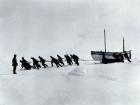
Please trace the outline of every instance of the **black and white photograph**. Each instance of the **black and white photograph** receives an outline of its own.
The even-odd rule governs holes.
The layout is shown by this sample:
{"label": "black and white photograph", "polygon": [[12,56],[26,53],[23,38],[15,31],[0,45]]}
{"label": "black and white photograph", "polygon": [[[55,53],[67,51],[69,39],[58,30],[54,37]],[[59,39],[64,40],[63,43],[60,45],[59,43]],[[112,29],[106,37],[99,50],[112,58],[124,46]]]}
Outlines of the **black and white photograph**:
{"label": "black and white photograph", "polygon": [[0,105],[140,105],[140,11],[140,0],[0,0]]}

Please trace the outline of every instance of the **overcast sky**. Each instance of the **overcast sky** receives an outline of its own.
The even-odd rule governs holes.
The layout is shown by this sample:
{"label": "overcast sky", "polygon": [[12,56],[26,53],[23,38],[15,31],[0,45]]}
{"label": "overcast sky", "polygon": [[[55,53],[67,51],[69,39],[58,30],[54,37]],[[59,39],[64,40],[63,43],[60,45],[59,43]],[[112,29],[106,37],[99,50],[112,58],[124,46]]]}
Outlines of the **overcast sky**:
{"label": "overcast sky", "polygon": [[125,36],[126,44],[126,50],[140,51],[140,19],[140,0],[0,0],[0,52],[1,56],[13,55],[14,52],[21,56],[34,56],[40,55],[45,56],[56,55],[57,53],[61,55],[67,53],[75,53],[81,56],[90,56],[90,50],[103,50],[103,32],[104,28],[106,29],[107,39],[107,50],[112,51],[122,51],[122,37]]}

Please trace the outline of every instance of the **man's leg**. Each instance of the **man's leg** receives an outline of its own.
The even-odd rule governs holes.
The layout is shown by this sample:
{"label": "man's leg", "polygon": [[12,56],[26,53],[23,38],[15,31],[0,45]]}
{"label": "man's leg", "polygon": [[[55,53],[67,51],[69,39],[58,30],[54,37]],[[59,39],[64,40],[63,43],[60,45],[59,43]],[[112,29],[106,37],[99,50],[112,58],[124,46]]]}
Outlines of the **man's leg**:
{"label": "man's leg", "polygon": [[13,66],[13,74],[16,74],[16,66]]}

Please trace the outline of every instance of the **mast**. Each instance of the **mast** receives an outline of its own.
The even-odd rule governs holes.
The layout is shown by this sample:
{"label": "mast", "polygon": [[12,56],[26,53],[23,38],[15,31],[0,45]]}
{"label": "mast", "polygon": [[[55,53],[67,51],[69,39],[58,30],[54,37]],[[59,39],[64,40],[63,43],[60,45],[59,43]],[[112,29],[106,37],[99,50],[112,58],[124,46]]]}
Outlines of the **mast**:
{"label": "mast", "polygon": [[123,36],[123,53],[125,50],[125,41]]}
{"label": "mast", "polygon": [[106,53],[106,37],[105,28],[104,30],[104,49]]}

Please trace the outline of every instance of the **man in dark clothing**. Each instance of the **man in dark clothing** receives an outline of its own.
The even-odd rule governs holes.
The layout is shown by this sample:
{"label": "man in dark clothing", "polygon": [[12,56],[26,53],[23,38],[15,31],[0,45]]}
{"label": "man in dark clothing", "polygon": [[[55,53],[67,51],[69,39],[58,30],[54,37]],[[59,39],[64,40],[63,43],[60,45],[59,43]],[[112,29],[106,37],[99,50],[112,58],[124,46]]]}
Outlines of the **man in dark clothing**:
{"label": "man in dark clothing", "polygon": [[125,51],[124,54],[124,56],[130,63],[131,61],[127,53]]}
{"label": "man in dark clothing", "polygon": [[58,59],[59,63],[60,63],[64,66],[63,58],[61,57],[57,54]]}
{"label": "man in dark clothing", "polygon": [[18,65],[17,61],[17,57],[16,59],[17,55],[15,53],[14,56],[12,60],[13,72],[13,74],[16,74],[16,69]]}
{"label": "man in dark clothing", "polygon": [[44,57],[39,56],[40,61],[42,65],[44,68],[48,67],[48,65],[44,63],[47,61],[43,58]]}
{"label": "man in dark clothing", "polygon": [[41,67],[38,60],[33,57],[30,58],[33,60],[33,67],[38,69],[41,68]]}
{"label": "man in dark clothing", "polygon": [[73,54],[74,55],[70,55],[73,60],[78,67],[79,65],[79,57],[77,55]]}
{"label": "man in dark clothing", "polygon": [[26,68],[24,69],[29,70],[34,67],[32,66],[31,66],[29,62],[24,59],[26,58],[22,57],[22,60],[20,60],[22,68]]}
{"label": "man in dark clothing", "polygon": [[71,65],[73,64],[71,57],[67,54],[65,55],[64,55],[68,64]]}
{"label": "man in dark clothing", "polygon": [[60,65],[58,60],[55,58],[51,56],[50,55],[51,60],[51,64],[53,68],[53,63],[58,67],[62,66],[61,67],[63,66],[61,65]]}

